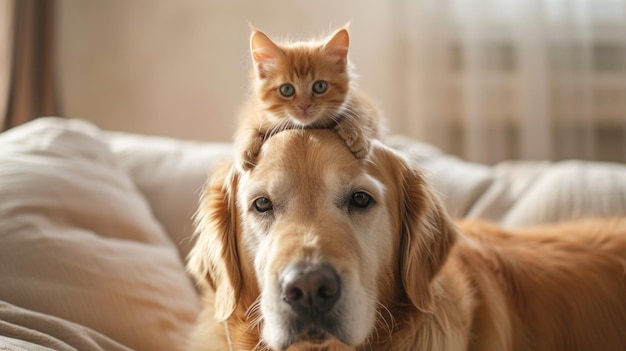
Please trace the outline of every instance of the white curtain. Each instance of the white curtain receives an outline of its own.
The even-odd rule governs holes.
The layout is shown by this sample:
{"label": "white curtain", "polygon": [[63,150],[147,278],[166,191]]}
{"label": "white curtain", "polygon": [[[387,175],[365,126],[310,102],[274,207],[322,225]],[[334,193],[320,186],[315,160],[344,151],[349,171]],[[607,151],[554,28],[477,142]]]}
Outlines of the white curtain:
{"label": "white curtain", "polygon": [[407,134],[439,146],[472,161],[492,163],[507,159],[565,159],[574,158],[596,160],[626,161],[626,0],[404,0],[400,15],[404,16],[407,69],[404,85],[407,118],[405,122]]}

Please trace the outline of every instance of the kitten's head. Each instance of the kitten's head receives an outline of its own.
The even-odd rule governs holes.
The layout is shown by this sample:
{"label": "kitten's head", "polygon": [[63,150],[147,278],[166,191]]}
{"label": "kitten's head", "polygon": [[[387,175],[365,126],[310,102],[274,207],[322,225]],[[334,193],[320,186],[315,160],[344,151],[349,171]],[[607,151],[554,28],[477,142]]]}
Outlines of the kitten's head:
{"label": "kitten's head", "polygon": [[275,123],[290,121],[291,125],[325,127],[333,123],[333,119],[341,113],[348,96],[350,84],[350,77],[348,57],[349,37],[348,30],[344,27],[322,42],[312,42],[285,44],[276,44],[265,34],[257,30],[252,31],[250,45],[254,67],[252,79],[256,97],[269,118]]}

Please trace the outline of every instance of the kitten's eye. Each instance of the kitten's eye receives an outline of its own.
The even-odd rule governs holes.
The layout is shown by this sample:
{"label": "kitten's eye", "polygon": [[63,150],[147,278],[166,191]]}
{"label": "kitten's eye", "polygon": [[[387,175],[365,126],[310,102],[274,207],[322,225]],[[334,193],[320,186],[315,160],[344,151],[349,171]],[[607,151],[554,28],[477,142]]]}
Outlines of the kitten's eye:
{"label": "kitten's eye", "polygon": [[273,205],[271,200],[269,198],[265,197],[260,197],[256,199],[255,199],[253,203],[254,207],[257,212],[262,213],[269,211],[273,209]]}
{"label": "kitten's eye", "polygon": [[327,82],[322,80],[318,80],[313,83],[313,85],[312,89],[315,94],[322,94],[327,91],[328,87],[328,83]]}
{"label": "kitten's eye", "polygon": [[349,204],[351,207],[362,210],[366,209],[371,206],[374,202],[374,199],[368,194],[364,192],[356,192],[351,195],[351,196]]}
{"label": "kitten's eye", "polygon": [[288,83],[287,83],[280,86],[279,89],[280,94],[285,97],[290,97],[294,95],[295,93],[295,89],[293,85]]}

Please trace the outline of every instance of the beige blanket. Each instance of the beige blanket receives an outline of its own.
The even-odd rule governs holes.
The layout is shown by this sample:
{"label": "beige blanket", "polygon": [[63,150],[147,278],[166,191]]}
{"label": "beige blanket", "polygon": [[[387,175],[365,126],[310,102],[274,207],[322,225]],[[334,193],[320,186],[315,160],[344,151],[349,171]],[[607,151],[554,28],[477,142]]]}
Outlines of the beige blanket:
{"label": "beige blanket", "polygon": [[48,315],[17,307],[0,301],[0,350],[42,351],[46,350],[67,351],[77,350],[86,351],[96,350],[109,351],[129,351],[132,350],[112,340],[108,337],[83,326]]}

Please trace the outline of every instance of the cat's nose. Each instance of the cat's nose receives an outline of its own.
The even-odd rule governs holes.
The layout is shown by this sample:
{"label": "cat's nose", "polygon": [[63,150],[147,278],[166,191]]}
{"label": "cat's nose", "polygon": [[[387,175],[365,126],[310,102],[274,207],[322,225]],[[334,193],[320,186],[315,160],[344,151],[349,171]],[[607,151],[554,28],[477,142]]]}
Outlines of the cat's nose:
{"label": "cat's nose", "polygon": [[310,103],[299,103],[298,106],[302,111],[307,111],[308,109],[311,105]]}

